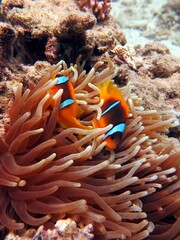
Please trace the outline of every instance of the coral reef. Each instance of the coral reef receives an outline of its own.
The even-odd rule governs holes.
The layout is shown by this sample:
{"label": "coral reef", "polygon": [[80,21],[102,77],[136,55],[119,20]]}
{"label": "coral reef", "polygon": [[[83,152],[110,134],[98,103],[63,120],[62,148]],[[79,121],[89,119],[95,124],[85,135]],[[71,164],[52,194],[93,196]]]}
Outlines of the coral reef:
{"label": "coral reef", "polygon": [[[1,12],[3,19],[11,25],[16,33],[16,41],[13,46],[13,56],[20,63],[33,63],[38,60],[47,60],[52,63],[57,63],[60,59],[64,59],[69,63],[74,62],[78,55],[82,54],[87,60],[95,48],[97,48],[102,37],[103,44],[105,44],[103,31],[107,29],[107,43],[109,38],[117,39],[119,43],[125,43],[125,38],[123,34],[119,38],[120,29],[118,25],[114,23],[110,20],[106,22],[106,26],[103,25],[103,29],[98,28],[101,33],[101,35],[92,29],[96,23],[96,18],[91,12],[82,12],[74,0],[64,1],[56,0],[58,1],[36,0],[37,1],[26,0],[17,2],[15,1],[2,0]],[[113,32],[112,28],[119,30],[117,34],[117,30]],[[111,28],[109,33],[108,26],[109,24]],[[93,30],[87,32],[88,28]],[[97,24],[101,27],[102,23]]]}
{"label": "coral reef", "polygon": [[[79,44],[78,49],[82,48],[85,44],[86,40],[84,35],[86,29],[91,28],[95,23],[95,18],[92,14],[86,13],[81,13],[78,9],[76,4],[72,1],[68,1],[68,10],[67,7],[67,3],[63,1],[41,1],[43,0],[31,1],[32,0],[21,1],[21,5],[17,5],[15,1],[8,1],[4,0],[1,7],[2,16],[13,26],[16,32],[17,38],[17,45],[15,49],[15,55],[21,54],[20,58],[25,63],[29,62],[31,63],[37,60],[42,60],[47,59],[52,62],[57,62],[58,54],[63,53],[63,51],[59,49],[63,49],[67,46],[66,42],[69,41],[69,51],[72,52],[68,54],[73,55],[72,51],[70,47],[70,43],[71,39]],[[59,38],[61,38],[61,45],[59,42]],[[49,46],[54,45],[53,49]],[[59,15],[59,12],[64,13]]]}
{"label": "coral reef", "polygon": [[169,50],[162,44],[154,43],[150,43],[142,47],[140,45],[136,47],[136,58],[138,59],[137,64],[137,75],[131,74],[131,80],[136,87],[136,92],[139,96],[143,98],[143,106],[147,109],[153,109],[155,108],[161,110],[174,110],[179,111],[180,99],[179,90],[178,92],[179,87],[180,65],[180,59],[178,59],[169,54]]}

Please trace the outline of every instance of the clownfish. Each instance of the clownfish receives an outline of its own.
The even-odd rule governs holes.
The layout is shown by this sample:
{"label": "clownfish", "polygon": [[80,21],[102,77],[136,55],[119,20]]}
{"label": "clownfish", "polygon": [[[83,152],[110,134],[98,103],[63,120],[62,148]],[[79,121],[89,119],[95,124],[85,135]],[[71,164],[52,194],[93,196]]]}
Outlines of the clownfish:
{"label": "clownfish", "polygon": [[[66,76],[59,76],[56,84],[52,89],[52,94],[55,95],[59,89],[63,89],[63,93],[61,97],[61,101],[60,103],[59,110],[58,114],[57,119],[58,124],[64,128],[76,127],[79,128],[88,129],[89,127],[84,125],[79,122],[77,118],[83,113],[83,111],[78,105],[76,101],[75,93],[74,92],[74,88],[72,84]],[[53,102],[52,105],[53,106],[57,103]]]}
{"label": "clownfish", "polygon": [[102,112],[100,118],[101,119],[94,119],[92,123],[94,127],[98,128],[98,127],[102,128],[108,126],[106,125],[112,124],[113,126],[105,135],[102,140],[106,142],[106,146],[111,149],[115,149],[119,144],[122,138],[122,136],[126,126],[126,120],[128,116],[129,112],[129,108],[125,100],[124,99],[120,90],[117,86],[116,87],[110,79],[106,83],[102,84],[96,84],[100,91],[100,99],[104,99],[104,102],[101,108],[102,108]]}

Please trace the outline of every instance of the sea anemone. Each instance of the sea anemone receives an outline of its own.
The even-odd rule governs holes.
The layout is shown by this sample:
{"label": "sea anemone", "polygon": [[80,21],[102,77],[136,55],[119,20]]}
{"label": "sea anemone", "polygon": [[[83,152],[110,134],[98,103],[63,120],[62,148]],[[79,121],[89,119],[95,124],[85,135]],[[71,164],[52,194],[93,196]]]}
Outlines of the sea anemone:
{"label": "sea anemone", "polygon": [[111,0],[76,0],[77,4],[79,5],[82,10],[87,11],[87,9],[92,9],[93,14],[95,15],[98,20],[102,20],[107,19],[109,18],[109,14],[111,9],[111,5],[110,4]]}
{"label": "sea anemone", "polygon": [[[180,200],[179,195],[180,191],[178,161],[180,153],[171,154],[172,145],[163,134],[174,124],[174,120],[169,113],[159,113],[155,110],[145,111],[141,106],[141,101],[132,91],[132,86],[130,82],[126,86],[121,88],[122,93],[129,106],[130,111],[122,141],[115,151],[106,148],[106,143],[102,141],[103,135],[113,126],[109,125],[104,128],[94,128],[90,129],[70,128],[65,129],[57,124],[57,117],[62,94],[60,89],[53,97],[51,90],[57,81],[56,74],[67,76],[74,87],[77,103],[84,110],[79,121],[85,125],[92,126],[92,120],[101,114],[101,107],[102,103],[99,96],[99,90],[94,83],[104,82],[115,77],[118,71],[117,66],[111,62],[107,54],[108,66],[102,71],[98,72],[98,68],[104,63],[97,62],[88,74],[83,70],[83,66],[78,59],[76,64],[68,67],[64,61],[60,61],[57,65],[53,65],[47,74],[41,78],[37,85],[30,83],[29,88],[24,91],[21,83],[14,88],[15,100],[9,112],[10,124],[6,126],[6,135],[0,138],[0,219],[1,226],[17,232],[32,226],[38,227],[43,224],[52,224],[61,219],[72,218],[80,227],[92,223],[96,239],[143,239],[149,236],[149,239],[173,239],[179,234],[179,212]],[[53,109],[51,102],[57,100],[57,104]]]}

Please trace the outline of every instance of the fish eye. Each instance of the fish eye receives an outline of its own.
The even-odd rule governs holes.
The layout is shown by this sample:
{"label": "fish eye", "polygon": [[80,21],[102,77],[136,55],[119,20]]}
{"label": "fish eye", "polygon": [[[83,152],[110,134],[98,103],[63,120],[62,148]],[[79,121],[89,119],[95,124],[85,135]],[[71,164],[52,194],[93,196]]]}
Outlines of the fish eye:
{"label": "fish eye", "polygon": [[112,140],[116,139],[115,138],[114,133],[111,137]]}

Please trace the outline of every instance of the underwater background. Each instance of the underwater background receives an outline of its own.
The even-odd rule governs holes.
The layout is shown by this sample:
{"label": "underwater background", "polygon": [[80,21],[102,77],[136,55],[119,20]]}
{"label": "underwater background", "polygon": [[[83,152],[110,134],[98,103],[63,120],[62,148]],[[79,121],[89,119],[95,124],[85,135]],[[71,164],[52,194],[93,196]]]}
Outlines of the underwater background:
{"label": "underwater background", "polygon": [[151,0],[147,1],[141,0],[137,1],[129,0],[125,1],[121,0],[112,1],[112,8],[111,13],[116,19],[118,23],[123,29],[127,39],[128,43],[134,45],[141,43],[141,45],[145,44],[151,41],[158,41],[165,44],[166,46],[170,48],[171,54],[177,57],[180,57],[180,48],[179,50],[180,42],[179,37],[180,33],[179,22],[180,24],[179,8],[180,10],[179,0],[171,1],[165,0],[159,1]]}
{"label": "underwater background", "polygon": [[[178,240],[180,236],[180,164],[180,2],[167,0],[103,0],[1,0],[0,5],[0,239],[32,240],[73,239],[88,240],[93,239],[138,240],[143,239]],[[69,107],[65,112],[62,106]]]}

